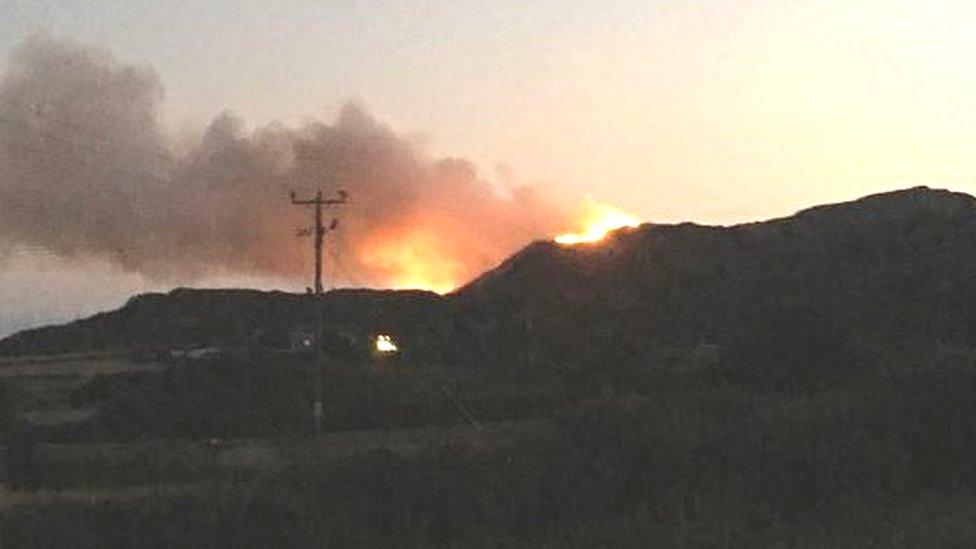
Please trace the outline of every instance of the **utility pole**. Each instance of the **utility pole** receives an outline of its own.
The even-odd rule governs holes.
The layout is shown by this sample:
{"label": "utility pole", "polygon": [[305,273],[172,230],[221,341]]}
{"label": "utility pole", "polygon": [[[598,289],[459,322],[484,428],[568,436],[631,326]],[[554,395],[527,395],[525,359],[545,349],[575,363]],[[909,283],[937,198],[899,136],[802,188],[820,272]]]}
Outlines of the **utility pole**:
{"label": "utility pole", "polygon": [[[307,205],[315,207],[315,219],[314,236],[315,262],[314,269],[315,273],[313,301],[317,320],[317,330],[315,338],[316,351],[316,363],[313,369],[313,380],[314,393],[313,416],[315,433],[320,435],[323,413],[322,401],[323,381],[322,370],[324,362],[322,340],[322,314],[321,297],[323,293],[322,276],[322,251],[324,236],[327,229],[322,225],[322,206],[334,206],[343,204],[347,202],[348,196],[346,192],[341,190],[337,192],[338,198],[323,198],[322,190],[318,190],[314,198],[299,200],[294,192],[290,193],[292,205]],[[336,229],[337,221],[333,220],[328,228],[329,230]],[[307,235],[307,231],[300,231],[299,236]]]}

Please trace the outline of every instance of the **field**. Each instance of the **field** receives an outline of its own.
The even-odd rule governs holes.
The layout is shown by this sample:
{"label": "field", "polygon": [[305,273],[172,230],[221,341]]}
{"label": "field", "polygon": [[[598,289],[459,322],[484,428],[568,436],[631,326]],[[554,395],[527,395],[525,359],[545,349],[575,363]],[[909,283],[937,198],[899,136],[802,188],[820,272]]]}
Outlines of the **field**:
{"label": "field", "polygon": [[83,379],[100,374],[109,374],[142,371],[158,371],[163,367],[156,363],[137,362],[126,358],[76,358],[63,359],[59,357],[20,359],[15,360],[7,359],[0,361],[0,379],[16,377],[75,377]]}
{"label": "field", "polygon": [[[604,371],[592,380],[555,372],[513,376],[401,365],[397,371],[349,366],[328,372],[325,434],[309,433],[307,364],[296,358],[241,357],[191,364],[90,365],[88,369],[64,366],[5,377],[6,389],[28,418],[48,414],[48,423],[37,426],[34,490],[0,491],[0,526],[5,546],[373,546],[783,546],[966,546],[975,538],[972,356],[957,353],[935,358],[940,364],[910,364],[857,376],[829,389],[777,391],[711,370],[695,357],[672,350],[660,353],[660,366]],[[446,389],[468,408],[482,429],[472,425],[444,394]]]}

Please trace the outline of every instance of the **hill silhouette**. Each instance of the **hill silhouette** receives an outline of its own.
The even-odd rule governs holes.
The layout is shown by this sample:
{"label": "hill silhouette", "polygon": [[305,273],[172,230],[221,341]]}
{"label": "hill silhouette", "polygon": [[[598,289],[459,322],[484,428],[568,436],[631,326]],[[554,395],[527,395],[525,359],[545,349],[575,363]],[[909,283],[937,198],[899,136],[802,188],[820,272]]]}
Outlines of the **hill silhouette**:
{"label": "hill silhouette", "polygon": [[[0,341],[0,355],[33,355],[93,351],[140,351],[187,347],[254,345],[272,347],[288,347],[293,331],[310,331],[316,319],[311,302],[306,295],[282,292],[241,289],[202,289],[178,288],[166,293],[150,293],[133,296],[122,308],[65,324],[22,331]],[[376,330],[389,331],[392,326],[424,325],[435,321],[434,314],[442,298],[432,292],[345,289],[328,292],[322,300],[325,329],[366,335]]]}
{"label": "hill silhouette", "polygon": [[565,247],[552,242],[536,242],[456,293],[453,300],[460,317],[485,326],[483,351],[502,348],[502,341],[520,331],[531,340],[583,347],[611,337],[619,345],[693,347],[700,344],[730,344],[749,332],[771,328],[769,319],[793,312],[821,318],[869,348],[890,351],[921,346],[972,347],[976,322],[976,200],[972,196],[921,187],[866,197],[852,202],[812,208],[783,219],[726,227],[711,227],[692,224],[650,225],[616,232],[600,244]]}
{"label": "hill silhouette", "polygon": [[[322,298],[327,353],[322,435],[311,438],[314,354],[300,351],[316,321],[309,297],[277,292],[184,289],[133,297],[123,308],[72,323],[22,332],[0,343],[5,354],[98,351],[171,355],[178,348],[217,347],[228,350],[142,366],[126,359],[126,371],[70,376],[46,374],[46,363],[28,365],[34,373],[0,380],[0,428],[64,413],[62,422],[36,423],[39,463],[16,477],[46,490],[42,500],[0,510],[0,546],[132,545],[133,538],[154,545],[243,544],[313,546],[391,545],[424,547],[482,545],[766,546],[772,543],[816,547],[973,546],[976,484],[974,302],[976,298],[976,198],[962,194],[917,188],[806,210],[787,218],[730,227],[648,224],[588,245],[533,244],[447,297],[423,292],[339,290]],[[370,355],[368,348],[378,333],[391,333],[404,351],[395,357]],[[84,494],[85,502],[59,499],[61,492]],[[117,499],[96,501],[100,489]]]}
{"label": "hill silhouette", "polygon": [[[624,360],[639,360],[644,352],[657,346],[687,348],[736,346],[746,334],[777,329],[770,319],[797,318],[802,331],[814,317],[829,331],[871,353],[896,353],[907,349],[972,348],[976,323],[976,198],[965,194],[919,187],[808,209],[786,218],[726,227],[653,224],[617,231],[600,243],[568,246],[546,241],[532,243],[494,269],[447,296],[415,291],[335,290],[322,299],[327,329],[345,333],[364,343],[374,333],[395,333],[418,356],[441,360],[535,366],[580,359],[582,353],[618,352]],[[96,350],[137,350],[232,344],[286,346],[289,334],[311,324],[314,314],[305,295],[278,292],[178,289],[168,293],[133,296],[121,309],[62,325],[23,331],[0,341],[1,355],[23,355]],[[778,327],[789,332],[789,322]]]}

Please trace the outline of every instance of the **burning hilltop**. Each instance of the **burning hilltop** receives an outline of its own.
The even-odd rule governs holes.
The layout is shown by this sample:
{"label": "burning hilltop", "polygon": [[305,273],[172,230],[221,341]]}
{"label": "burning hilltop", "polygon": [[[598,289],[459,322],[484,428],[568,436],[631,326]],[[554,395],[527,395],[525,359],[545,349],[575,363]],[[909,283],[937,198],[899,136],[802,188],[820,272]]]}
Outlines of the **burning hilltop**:
{"label": "burning hilltop", "polygon": [[[957,349],[971,353],[975,318],[973,301],[959,298],[976,293],[976,199],[966,194],[916,188],[805,210],[790,218],[726,227],[645,224],[636,229],[616,231],[597,245],[565,245],[547,239],[534,242],[467,285],[445,296],[415,291],[342,290],[327,293],[322,301],[328,330],[357,334],[372,346],[377,335],[387,335],[419,363],[491,364],[497,367],[570,364],[584,356],[605,358],[616,352],[620,361],[642,360],[642,354],[657,345],[670,349],[698,347],[702,342],[721,344],[769,327],[784,314],[818,318],[870,349]],[[261,345],[287,345],[292,329],[313,323],[312,300],[300,294],[238,290],[177,290],[134,298],[123,308],[64,325],[25,331],[0,341],[0,355],[42,354],[79,351],[156,348],[177,345],[218,345],[246,341]]]}
{"label": "burning hilltop", "polygon": [[581,217],[580,232],[563,233],[554,238],[557,243],[569,245],[598,242],[602,240],[612,231],[623,228],[635,228],[640,225],[640,219],[635,215],[623,211],[609,204],[599,203],[588,196],[584,204],[583,213]]}
{"label": "burning hilltop", "polygon": [[120,64],[108,53],[37,34],[13,52],[0,86],[0,247],[36,246],[66,258],[98,258],[159,281],[188,281],[204,275],[265,275],[298,281],[306,279],[311,259],[306,242],[293,237],[296,229],[309,225],[306,213],[289,205],[289,190],[305,194],[320,186],[347,190],[354,202],[339,213],[339,229],[327,239],[342,283],[366,286],[452,291],[533,239],[580,230],[579,241],[597,239],[611,226],[633,225],[630,216],[605,224],[601,215],[616,211],[593,202],[583,204],[583,214],[529,186],[518,186],[501,195],[465,158],[432,158],[415,143],[385,127],[357,105],[346,105],[333,122],[311,121],[297,128],[274,124],[249,131],[232,113],[219,114],[193,143],[176,145],[162,130],[158,119],[164,88],[153,69]]}

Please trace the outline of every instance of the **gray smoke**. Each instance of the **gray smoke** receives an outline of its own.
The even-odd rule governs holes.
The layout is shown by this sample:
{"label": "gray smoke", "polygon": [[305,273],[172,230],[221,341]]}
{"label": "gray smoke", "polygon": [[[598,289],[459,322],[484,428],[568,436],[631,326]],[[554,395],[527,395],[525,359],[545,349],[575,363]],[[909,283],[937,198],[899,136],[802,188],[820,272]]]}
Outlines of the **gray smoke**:
{"label": "gray smoke", "polygon": [[177,154],[157,122],[164,88],[152,68],[120,64],[105,52],[40,34],[27,39],[12,55],[0,86],[0,243],[39,246],[67,258],[98,257],[159,280],[183,280],[216,272],[305,277],[309,266],[309,242],[294,238],[295,229],[309,224],[310,212],[288,204],[289,190],[308,195],[321,185],[328,194],[342,187],[354,200],[339,213],[342,229],[329,236],[340,243],[344,263],[357,283],[375,285],[395,284],[433,277],[463,283],[525,243],[566,226],[561,210],[526,187],[514,189],[511,197],[500,196],[466,159],[431,159],[413,144],[384,127],[356,105],[346,105],[332,123],[312,121],[297,129],[275,124],[249,132],[231,113],[217,115],[186,154]]}

